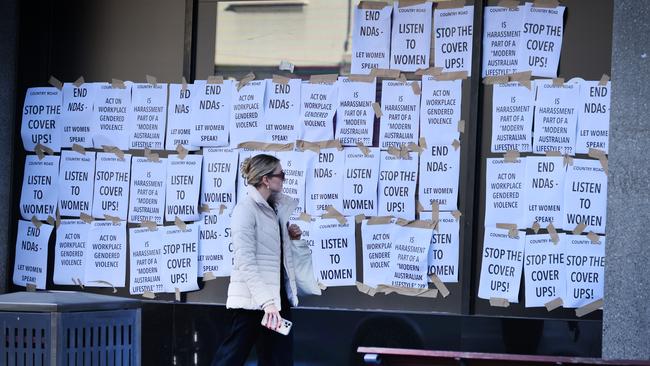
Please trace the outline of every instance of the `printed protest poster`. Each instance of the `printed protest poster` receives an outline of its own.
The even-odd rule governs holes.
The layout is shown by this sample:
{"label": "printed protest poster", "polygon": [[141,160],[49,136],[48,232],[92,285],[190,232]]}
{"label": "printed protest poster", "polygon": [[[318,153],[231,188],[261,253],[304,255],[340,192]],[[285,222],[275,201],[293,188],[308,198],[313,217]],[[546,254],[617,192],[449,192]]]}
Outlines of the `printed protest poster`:
{"label": "printed protest poster", "polygon": [[377,189],[379,176],[380,152],[379,148],[370,148],[367,156],[358,148],[355,147],[345,148],[345,157],[343,187],[342,213],[347,216],[355,216],[362,213],[366,216],[376,216],[378,209]]}
{"label": "printed protest poster", "polygon": [[391,20],[392,6],[385,4],[373,4],[369,6],[365,3],[363,3],[354,8],[354,15],[352,35],[352,47],[351,74],[370,74],[373,68],[389,69],[390,64],[389,60],[390,52]]}
{"label": "printed protest poster", "polygon": [[429,248],[433,229],[416,227],[395,225],[391,237],[393,245],[391,253],[389,275],[387,279],[388,284],[395,287],[416,288],[424,289],[428,287],[427,265]]}
{"label": "printed protest poster", "polygon": [[554,8],[548,8],[532,6],[532,3],[526,3],[523,10],[523,29],[520,36],[517,54],[518,59],[517,64],[517,71],[523,71],[532,70],[532,76],[549,77],[553,78],[557,76],[557,72],[562,45],[563,31],[563,17],[565,6],[558,6]]}
{"label": "printed protest poster", "polygon": [[187,225],[184,230],[176,226],[168,226],[159,229],[163,231],[162,238],[162,280],[166,292],[175,293],[177,289],[182,292],[198,290],[197,276],[198,266],[198,253],[199,223],[193,223]]}
{"label": "printed protest poster", "polygon": [[57,205],[57,186],[60,156],[46,156],[41,160],[35,155],[27,155],[25,158],[25,166],[21,193],[20,206],[21,217],[29,221],[34,215],[38,220],[45,221],[50,216],[54,219]]}
{"label": "printed protest poster", "polygon": [[311,141],[321,141],[332,140],[334,136],[333,118],[336,111],[338,96],[338,83],[331,84],[303,82],[301,88],[301,103],[298,138],[302,140]]}
{"label": "printed protest poster", "polygon": [[202,179],[200,202],[201,205],[208,205],[209,208],[219,210],[222,204],[226,211],[231,211],[235,207],[236,180],[238,173],[238,153],[231,149],[205,148],[203,152]]}
{"label": "printed protest poster", "polygon": [[127,239],[126,235],[127,227],[125,220],[114,223],[110,221],[92,221],[88,235],[86,249],[84,283],[85,286],[94,287],[124,287],[126,279],[126,254]]}
{"label": "printed protest poster", "polygon": [[563,84],[562,86],[554,86],[551,80],[536,80],[537,98],[535,104],[535,118],[533,150],[534,153],[542,154],[548,151],[559,151],[563,154],[575,155],[577,108],[580,104],[579,101],[580,83]]}
{"label": "printed protest poster", "polygon": [[533,88],[529,89],[517,82],[511,82],[502,84],[493,84],[491,153],[503,153],[509,150],[516,150],[520,152],[532,152],[532,144],[533,110],[535,99],[535,94]]}
{"label": "printed protest poster", "polygon": [[72,147],[75,143],[85,148],[89,148],[93,147],[92,133],[91,129],[95,97],[96,83],[84,83],[78,87],[71,83],[64,83],[63,88],[63,103],[59,119],[59,123],[61,127],[61,147]]}
{"label": "printed protest poster", "polygon": [[145,227],[141,228],[129,228],[130,271],[129,293],[133,295],[138,294],[142,294],[146,291],[156,293],[164,292],[164,284],[162,278],[162,235],[163,227],[158,227],[155,231]]}
{"label": "printed protest poster", "polygon": [[128,116],[129,120],[128,124],[131,128],[130,135],[130,149],[143,149],[148,148],[154,150],[163,150],[166,126],[167,106],[167,83],[160,83],[155,85],[147,83],[134,83],[132,87],[132,101]]}
{"label": "printed protest poster", "polygon": [[[341,189],[344,179],[343,174],[344,170],[345,152],[334,149],[324,149],[310,160],[312,165],[307,169],[306,186],[305,212],[311,215],[322,215],[330,205],[340,212],[342,211],[343,193]],[[315,154],[307,150],[304,154]]]}
{"label": "printed protest poster", "polygon": [[[455,149],[452,144],[453,139],[449,141],[440,143],[436,142],[428,142],[427,147],[420,155],[419,166],[419,174],[418,195],[420,203],[423,205],[425,211],[431,211],[433,202],[438,202],[440,211],[457,210],[458,192],[458,188],[460,173],[460,149]],[[456,133],[455,139],[459,138],[458,133]]]}
{"label": "printed protest poster", "polygon": [[202,155],[187,155],[183,160],[177,154],[168,155],[167,164],[166,197],[165,216],[165,221],[174,221],[177,216],[183,221],[195,221],[199,219],[198,207],[199,197],[200,180],[202,165]]}
{"label": "printed protest poster", "polygon": [[218,277],[230,276],[234,259],[233,258],[234,249],[232,243],[231,224],[231,215],[227,213],[210,212],[208,213],[202,213],[199,223],[198,258],[198,277],[204,277],[205,273],[211,272],[213,276]]}
{"label": "printed protest poster", "polygon": [[611,81],[604,85],[599,85],[599,81],[582,81],[580,89],[580,103],[578,107],[577,135],[576,146],[576,153],[588,154],[590,148],[601,150],[608,154],[608,144],[611,98]]}
{"label": "printed protest poster", "polygon": [[53,283],[60,285],[77,285],[80,283],[84,284],[85,259],[88,235],[91,225],[81,220],[74,219],[68,220],[60,220],[60,224],[56,230],[55,258],[54,262]]}
{"label": "printed protest poster", "polygon": [[418,171],[418,159],[417,154],[411,154],[410,159],[402,159],[389,154],[385,151],[381,151],[380,160],[379,187],[378,199],[379,203],[378,216],[393,216],[410,220],[415,219],[415,197],[416,183]]}
{"label": "printed protest poster", "polygon": [[169,84],[169,98],[167,120],[166,141],[165,150],[175,151],[179,144],[189,151],[194,151],[200,148],[190,144],[190,137],[193,126],[192,115],[193,100],[196,96],[194,84],[187,84],[185,88],[180,84]]}
{"label": "printed protest poster", "polygon": [[562,227],[564,230],[573,231],[578,224],[583,223],[586,225],[585,231],[592,231],[596,233],[605,234],[607,199],[607,176],[598,160],[582,159],[573,159],[573,165],[568,166],[565,178],[564,189],[564,218]]}
{"label": "printed protest poster", "polygon": [[96,89],[91,129],[93,137],[93,146],[100,149],[103,145],[110,146],[114,146],[121,150],[129,150],[130,129],[128,116],[131,105],[131,94],[132,82],[125,82],[123,88],[117,87],[113,87],[111,83],[97,83]]}
{"label": "printed protest poster", "polygon": [[[314,224],[318,217],[310,217],[312,218],[302,220],[297,218],[290,218],[288,223],[297,225],[302,231],[301,240],[304,240],[310,248],[310,253],[313,253],[313,249],[315,244],[311,234],[313,228],[315,228]],[[316,276],[316,271],[314,271],[314,275]]]}
{"label": "printed protest poster", "polygon": [[264,115],[264,99],[267,82],[264,80],[253,80],[237,90],[236,86],[232,88],[232,108],[230,112],[230,147],[237,147],[240,143],[248,141],[264,141],[266,133],[265,129],[262,123],[262,119]]}
{"label": "printed protest poster", "polygon": [[394,219],[384,224],[369,224],[369,220],[363,220],[361,224],[362,247],[363,263],[363,283],[374,288],[381,284],[387,284],[388,277],[390,269],[391,254],[393,249],[393,233],[395,229]]}
{"label": "printed protest poster", "polygon": [[517,51],[523,25],[524,6],[519,6],[511,8],[498,6],[485,6],[484,11],[483,56],[482,68],[483,72],[482,77],[505,75],[511,74],[516,72],[518,68],[517,63],[518,62]]}
{"label": "printed protest poster", "polygon": [[131,154],[124,154],[123,160],[112,153],[105,153],[99,152],[96,159],[95,180],[92,210],[92,217],[104,219],[104,215],[116,216],[121,220],[127,220],[130,178],[131,158]]}
{"label": "printed protest poster", "polygon": [[143,221],[150,221],[154,222],[158,225],[162,225],[164,221],[163,216],[165,204],[165,192],[167,158],[161,158],[155,161],[142,157],[134,157],[132,160],[130,190],[129,208],[128,223],[140,223]]}
{"label": "printed protest poster", "polygon": [[206,80],[196,80],[194,83],[190,120],[193,122],[190,137],[189,144],[196,146],[208,146],[213,147],[228,146],[229,142],[229,132],[232,97],[234,85],[232,80],[225,80],[219,84],[208,84]]}
{"label": "printed protest poster", "polygon": [[375,113],[373,108],[376,98],[376,78],[371,82],[364,82],[352,81],[346,77],[339,77],[338,82],[338,103],[336,115],[336,129],[335,138],[340,141],[343,146],[355,146],[358,141],[367,146],[373,146],[373,137]]}
{"label": "printed protest poster", "polygon": [[391,147],[399,148],[403,144],[407,144],[410,142],[417,142],[419,138],[419,121],[420,95],[415,94],[411,85],[413,83],[421,83],[417,81],[406,82],[390,80],[383,80],[382,85],[381,108],[382,115],[380,119],[380,133],[379,146],[383,151]]}
{"label": "printed protest poster", "polygon": [[563,216],[563,205],[564,179],[566,171],[563,163],[564,157],[545,157],[529,156],[526,160],[525,190],[526,204],[525,224],[524,227],[531,228],[536,221],[542,228],[551,223],[556,227],[561,227]]}
{"label": "printed protest poster", "polygon": [[35,285],[37,289],[46,289],[48,242],[54,226],[46,224],[36,227],[32,222],[28,221],[19,220],[18,226],[15,257],[13,277],[13,284],[26,287],[28,283]]}
{"label": "printed protest poster", "polygon": [[428,274],[435,274],[444,282],[454,283],[458,282],[459,262],[459,252],[460,242],[459,235],[460,225],[458,220],[449,212],[439,212],[439,219],[438,230],[434,231],[431,237],[428,253]]}
{"label": "printed protest poster", "polygon": [[262,142],[286,144],[293,142],[297,139],[299,127],[298,122],[300,118],[301,92],[301,79],[292,79],[286,84],[276,83],[271,79],[266,79],[266,85],[264,123],[264,137]]}
{"label": "printed protest poster", "polygon": [[291,216],[298,217],[301,212],[305,212],[305,200],[306,180],[309,173],[308,167],[312,167],[312,160],[318,157],[313,152],[287,151],[281,151],[276,153],[276,157],[280,160],[282,169],[285,174],[285,178],[283,185],[282,193],[291,197],[296,200],[297,205]]}
{"label": "printed protest poster", "polygon": [[61,152],[61,158],[58,179],[58,203],[61,216],[66,216],[79,217],[82,212],[86,214],[90,215],[92,211],[95,168],[95,160],[96,156],[95,152],[87,152],[83,154],[73,151],[65,150]]}
{"label": "printed protest poster", "polygon": [[566,289],[565,245],[566,239],[566,235],[562,233],[558,233],[559,243],[554,243],[549,234],[531,235],[526,235],[524,265],[525,307],[542,307],[547,303],[557,298],[564,298]]}
{"label": "printed protest poster", "polygon": [[329,287],[340,286],[355,286],[356,276],[355,225],[354,218],[348,217],[346,224],[341,224],[335,219],[317,219],[312,225],[312,229],[310,236],[314,243],[312,250],[312,258],[316,279],[320,282]]}
{"label": "printed protest poster", "polygon": [[469,76],[471,76],[472,62],[472,51],[474,12],[474,5],[460,8],[444,9],[435,8],[433,21],[434,25],[434,49],[435,55],[434,62],[436,67],[442,67],[445,72],[467,71]]}
{"label": "printed protest poster", "polygon": [[432,2],[425,2],[415,5],[400,7],[400,3],[395,1],[393,11],[393,19],[391,41],[391,47],[390,68],[407,72],[411,72],[415,71],[419,68],[428,68],[430,55],[431,43],[431,36]]}
{"label": "printed protest poster", "polygon": [[35,151],[36,144],[40,144],[57,152],[61,150],[61,130],[59,122],[60,118],[62,102],[62,93],[57,88],[51,87],[40,87],[36,88],[28,88],[25,98],[23,106],[21,129],[21,135],[24,147],[26,151]]}
{"label": "printed protest poster", "polygon": [[606,240],[605,236],[599,236],[599,243],[592,243],[590,239],[586,236],[574,235],[566,235],[565,255],[566,261],[566,295],[564,298],[564,307],[569,308],[575,308],[583,306],[600,299],[604,298],[604,274],[605,260]]}
{"label": "printed protest poster", "polygon": [[486,184],[485,227],[494,227],[498,223],[516,224],[520,228],[525,227],[525,207],[526,201],[524,188],[526,169],[526,158],[518,158],[513,162],[507,162],[503,159],[499,158],[490,158],[485,160],[487,165]]}
{"label": "printed protest poster", "polygon": [[506,299],[511,303],[518,303],[518,299],[524,255],[525,239],[525,232],[519,231],[517,237],[509,237],[507,229],[499,229],[486,226],[485,231],[482,255],[482,262],[478,297],[483,299],[498,298],[502,298]]}
{"label": "printed protest poster", "polygon": [[452,141],[458,133],[458,124],[461,119],[462,80],[440,81],[436,81],[433,76],[427,75],[422,76],[422,99],[420,109],[420,137],[424,137],[427,143],[446,143]]}

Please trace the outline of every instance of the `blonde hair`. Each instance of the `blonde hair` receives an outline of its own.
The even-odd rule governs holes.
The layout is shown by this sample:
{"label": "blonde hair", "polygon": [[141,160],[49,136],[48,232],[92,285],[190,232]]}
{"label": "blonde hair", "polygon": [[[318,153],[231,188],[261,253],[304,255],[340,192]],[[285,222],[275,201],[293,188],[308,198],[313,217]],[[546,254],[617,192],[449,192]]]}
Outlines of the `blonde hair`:
{"label": "blonde hair", "polygon": [[258,187],[261,183],[263,177],[267,175],[272,174],[280,162],[280,160],[272,155],[264,154],[259,154],[245,159],[241,166],[241,175],[247,180],[248,184]]}

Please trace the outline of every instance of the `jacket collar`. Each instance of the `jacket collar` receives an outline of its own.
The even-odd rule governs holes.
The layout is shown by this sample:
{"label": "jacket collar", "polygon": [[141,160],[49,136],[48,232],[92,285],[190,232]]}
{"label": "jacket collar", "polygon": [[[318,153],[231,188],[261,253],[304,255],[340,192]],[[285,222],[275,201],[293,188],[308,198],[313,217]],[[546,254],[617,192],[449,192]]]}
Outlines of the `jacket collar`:
{"label": "jacket collar", "polygon": [[[293,198],[284,194],[280,193],[276,197],[276,208],[278,216],[284,221],[287,220],[299,203]],[[247,194],[252,200],[258,204],[268,208],[273,209],[268,203],[261,195],[259,191],[252,185],[247,185]]]}

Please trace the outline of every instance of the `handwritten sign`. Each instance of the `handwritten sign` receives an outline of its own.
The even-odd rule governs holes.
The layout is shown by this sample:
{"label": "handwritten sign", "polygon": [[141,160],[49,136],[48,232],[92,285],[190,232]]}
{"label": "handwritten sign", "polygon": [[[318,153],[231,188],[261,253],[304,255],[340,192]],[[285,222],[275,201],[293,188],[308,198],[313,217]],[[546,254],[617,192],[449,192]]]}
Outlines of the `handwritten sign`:
{"label": "handwritten sign", "polygon": [[373,145],[373,136],[375,113],[372,106],[376,99],[376,79],[369,83],[352,81],[346,77],[339,77],[338,82],[338,105],[336,115],[336,129],[335,138],[341,141],[341,144],[345,146],[355,146],[358,141],[367,146]]}
{"label": "handwritten sign", "polygon": [[192,115],[193,100],[196,96],[194,84],[187,84],[184,91],[182,84],[169,84],[169,99],[167,121],[166,141],[165,150],[175,151],[179,143],[189,151],[194,151],[199,149],[198,147],[190,144],[190,137],[193,126]]}
{"label": "handwritten sign", "polygon": [[[457,209],[458,187],[460,172],[460,149],[455,149],[449,141],[442,143],[431,143],[427,141],[429,146],[420,154],[419,167],[419,175],[418,194],[419,200],[424,207],[426,211],[430,211],[432,202],[439,202],[439,209],[444,211]],[[458,139],[458,133],[456,133],[456,139]]]}
{"label": "handwritten sign", "polygon": [[194,84],[191,111],[191,118],[194,123],[190,133],[190,144],[196,146],[209,146],[213,147],[224,146],[228,146],[229,142],[230,110],[231,111],[233,80],[224,80],[222,84],[209,84],[204,80],[196,80]]}
{"label": "handwritten sign", "polygon": [[48,243],[54,226],[50,225],[44,224],[37,228],[32,222],[28,221],[19,220],[17,235],[13,277],[13,284],[21,286],[27,286],[27,284],[35,284],[37,289],[46,289],[47,267]]}
{"label": "handwritten sign", "polygon": [[104,218],[104,215],[116,216],[123,220],[127,220],[129,191],[131,154],[124,154],[124,160],[120,160],[118,157],[111,153],[106,153],[98,152],[96,162],[94,193],[93,197],[92,216],[96,218]]}
{"label": "handwritten sign", "polygon": [[517,159],[513,162],[505,162],[504,159],[492,158],[487,160],[485,219],[485,227],[496,226],[497,223],[506,223],[515,224],[519,227],[524,227],[525,223],[525,206],[524,187],[526,167],[526,162],[525,158],[521,158]]}
{"label": "handwritten sign", "polygon": [[378,216],[394,216],[411,220],[415,218],[415,194],[418,165],[417,155],[412,156],[407,160],[398,158],[389,154],[385,151],[381,151],[380,160],[379,187],[378,199],[379,203]]}
{"label": "handwritten sign", "polygon": [[578,110],[576,152],[584,154],[588,153],[590,148],[598,149],[608,153],[608,149],[611,96],[611,83],[609,82],[604,86],[599,85],[599,81],[583,81],[580,88],[580,103]]}
{"label": "handwritten sign", "polygon": [[[307,172],[306,183],[306,192],[305,208],[306,212],[312,215],[320,215],[326,212],[326,208],[331,205],[340,212],[342,206],[343,192],[340,190],[343,183],[343,171],[345,156],[344,151],[339,151],[336,149],[324,149],[315,157],[311,161],[312,163]],[[312,152],[306,152],[306,154],[312,154]]]}
{"label": "handwritten sign", "polygon": [[525,281],[525,307],[540,307],[553,300],[559,297],[565,298],[566,282],[565,251],[566,234],[558,233],[559,243],[554,243],[549,234],[531,235],[526,235],[525,240],[524,275]]}
{"label": "handwritten sign", "polygon": [[97,83],[92,120],[91,130],[93,135],[93,144],[95,148],[102,148],[102,145],[114,146],[122,150],[128,150],[130,145],[129,140],[130,130],[128,116],[129,110],[131,107],[131,93],[132,83],[126,81],[125,88],[114,88],[110,83]]}
{"label": "handwritten sign", "polygon": [[517,82],[511,82],[503,84],[494,84],[493,88],[491,152],[498,153],[503,153],[509,150],[516,150],[520,152],[531,152],[532,148],[533,106],[534,108],[535,96],[534,91],[529,89]]}
{"label": "handwritten sign", "polygon": [[177,287],[181,292],[197,290],[198,288],[197,278],[198,264],[198,249],[199,227],[198,223],[187,224],[186,230],[182,230],[175,226],[167,226],[160,229],[163,231],[162,240],[162,274],[164,286],[166,292],[175,292]]}
{"label": "handwritten sign", "polygon": [[163,150],[164,144],[167,110],[167,83],[161,83],[154,85],[147,83],[135,83],[132,87],[132,100],[131,107],[129,111],[129,124],[131,129],[130,136],[130,149],[143,149],[148,148],[154,150]]}
{"label": "handwritten sign", "polygon": [[523,26],[523,30],[520,37],[517,53],[518,59],[517,66],[519,71],[523,71],[532,70],[532,76],[549,77],[556,77],[562,45],[563,31],[563,18],[565,7],[559,6],[552,8],[533,7],[531,3],[526,3],[523,10],[524,15]]}
{"label": "handwritten sign", "polygon": [[519,6],[511,8],[496,6],[484,6],[483,60],[482,67],[483,73],[482,77],[505,75],[511,74],[517,71],[517,61],[518,63],[517,51],[523,23],[524,6]]}
{"label": "handwritten sign", "polygon": [[524,232],[518,232],[517,236],[513,238],[508,235],[508,230],[486,227],[485,231],[482,255],[482,261],[478,297],[483,299],[498,298],[505,298],[511,303],[518,303],[518,298],[522,269],[524,254],[525,239]]}
{"label": "handwritten sign", "polygon": [[126,231],[127,229],[125,221],[120,221],[116,223],[109,221],[93,221],[89,230],[86,249],[85,266],[84,285],[94,287],[108,287],[110,283],[115,287],[124,287],[126,278],[126,248],[127,244]]}
{"label": "handwritten sign", "polygon": [[301,87],[301,106],[299,124],[300,125],[299,138],[303,140],[312,141],[317,141],[332,140],[334,136],[333,118],[336,111],[338,92],[337,83],[333,84],[320,84],[304,82]]}
{"label": "handwritten sign", "polygon": [[460,223],[450,212],[440,212],[439,217],[438,230],[433,232],[430,243],[430,247],[428,251],[428,274],[435,274],[444,282],[458,282],[459,262],[459,253],[460,241],[459,237]]}
{"label": "handwritten sign", "polygon": [[253,80],[246,84],[239,90],[232,88],[232,108],[230,112],[230,146],[235,147],[240,143],[248,141],[265,141],[266,132],[261,120],[264,116],[264,97],[267,84],[266,80]]}
{"label": "handwritten sign", "polygon": [[462,80],[442,81],[436,81],[433,76],[427,75],[422,76],[422,99],[420,109],[420,137],[424,137],[428,143],[450,143],[458,134],[458,123],[461,118]]}
{"label": "handwritten sign", "polygon": [[352,38],[352,49],[351,74],[369,74],[373,68],[381,68],[385,69],[389,68],[391,19],[392,7],[386,6],[381,9],[370,9],[354,7],[354,16]]}
{"label": "handwritten sign", "polygon": [[62,102],[62,94],[57,88],[51,87],[41,87],[39,88],[29,88],[26,93],[22,114],[21,135],[24,147],[26,151],[33,151],[38,143],[50,148],[55,151],[61,151],[61,130],[59,124]]}
{"label": "handwritten sign", "polygon": [[474,5],[461,8],[443,9],[436,8],[434,12],[434,29],[435,65],[442,68],[445,72],[467,71],[469,76],[471,76],[472,62],[472,51],[474,12]]}
{"label": "handwritten sign", "polygon": [[138,294],[142,294],[146,291],[157,293],[164,292],[164,284],[162,280],[162,237],[163,235],[161,226],[153,231],[146,228],[129,228],[130,271],[129,293],[133,295]]}
{"label": "handwritten sign", "polygon": [[563,193],[565,188],[564,179],[566,171],[563,164],[564,157],[540,157],[530,156],[526,158],[526,179],[525,184],[526,212],[525,227],[531,227],[537,221],[542,227],[546,227],[549,223],[553,223],[557,227],[561,226],[563,215]]}
{"label": "handwritten sign", "polygon": [[74,143],[86,148],[93,147],[92,133],[91,129],[93,112],[93,104],[95,100],[95,92],[97,85],[94,83],[86,83],[78,87],[71,83],[64,83],[63,90],[63,104],[59,118],[61,129],[61,147],[71,147]]}
{"label": "handwritten sign", "polygon": [[575,155],[577,109],[579,97],[579,84],[575,83],[558,86],[553,86],[551,80],[536,80],[535,84],[537,88],[537,98],[535,104],[535,121],[533,149],[533,153],[544,153],[547,151],[559,151],[563,154]]}
{"label": "handwritten sign", "polygon": [[367,157],[357,148],[345,148],[345,161],[344,166],[345,170],[343,182],[343,200],[342,202],[343,214],[347,216],[355,216],[358,214],[363,214],[367,216],[376,216],[378,209],[377,190],[379,174],[380,156],[380,152],[378,148],[369,148],[369,153]]}
{"label": "handwritten sign", "polygon": [[311,237],[314,243],[312,250],[312,257],[316,279],[320,282],[329,287],[354,285],[356,280],[355,233],[355,226],[353,218],[348,218],[347,223],[343,224],[338,223],[336,219],[317,219],[312,226]]}
{"label": "handwritten sign", "polygon": [[130,191],[128,223],[139,223],[143,221],[151,221],[159,225],[163,225],[163,216],[165,204],[165,188],[167,159],[162,158],[157,161],[152,161],[142,157],[135,157],[132,159]]}
{"label": "handwritten sign", "polygon": [[231,228],[231,218],[230,214],[202,213],[199,223],[198,260],[198,277],[203,277],[206,272],[210,272],[216,277],[230,276],[233,264],[233,251]]}
{"label": "handwritten sign", "polygon": [[276,143],[287,143],[295,141],[298,135],[298,131],[299,127],[297,123],[300,113],[301,83],[301,79],[292,79],[286,84],[275,83],[272,79],[267,79],[266,96],[265,94],[264,137],[263,142]]}
{"label": "handwritten sign", "polygon": [[91,225],[81,220],[64,220],[60,220],[60,224],[56,231],[55,258],[54,262],[53,283],[60,285],[76,285],[78,281],[84,282],[85,263],[84,263],[87,244],[88,233]]}
{"label": "handwritten sign", "polygon": [[599,161],[586,159],[573,159],[573,165],[568,166],[565,179],[564,190],[564,212],[563,229],[570,231],[574,229],[578,224],[583,223],[587,225],[586,230],[592,231],[603,234],[605,233],[607,208],[607,177]]}
{"label": "handwritten sign", "polygon": [[168,155],[167,166],[166,197],[165,216],[166,221],[174,221],[177,216],[184,221],[195,221],[199,219],[198,207],[202,157],[201,155],[189,155],[182,159],[176,154]]}
{"label": "handwritten sign", "polygon": [[28,220],[35,216],[38,220],[45,221],[50,216],[54,217],[57,205],[57,187],[59,164],[60,156],[46,156],[40,161],[36,155],[27,155],[25,158],[25,164],[20,203],[21,218]]}
{"label": "handwritten sign", "polygon": [[401,144],[406,144],[418,141],[419,136],[418,132],[420,101],[420,96],[413,93],[411,83],[420,83],[417,81],[407,82],[384,80],[382,84],[381,109],[382,115],[380,119],[380,134],[379,145],[381,149],[387,149],[390,147],[400,148]]}
{"label": "handwritten sign", "polygon": [[393,12],[393,20],[391,40],[391,47],[390,68],[405,71],[415,71],[419,68],[425,68],[429,67],[429,62],[431,43],[431,35],[432,3],[428,2],[424,2],[420,4],[404,7],[399,7],[399,3],[395,1]]}
{"label": "handwritten sign", "polygon": [[95,168],[95,163],[96,153],[87,151],[85,155],[77,152],[64,150],[61,154],[60,168],[58,178],[58,203],[61,216],[68,216],[79,217],[82,211],[89,215],[92,211],[93,195]]}

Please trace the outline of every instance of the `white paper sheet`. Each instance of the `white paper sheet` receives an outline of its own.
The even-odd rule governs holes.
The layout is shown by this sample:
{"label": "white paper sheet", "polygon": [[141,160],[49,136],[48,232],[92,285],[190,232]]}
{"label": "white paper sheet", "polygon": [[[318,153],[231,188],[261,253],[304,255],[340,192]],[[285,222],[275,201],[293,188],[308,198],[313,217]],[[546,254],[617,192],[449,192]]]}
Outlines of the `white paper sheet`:
{"label": "white paper sheet", "polygon": [[25,158],[25,166],[21,193],[20,206],[20,212],[23,219],[30,220],[34,215],[38,220],[45,221],[50,215],[53,219],[56,215],[57,201],[57,187],[60,156],[45,156],[42,161],[35,155],[27,155]]}
{"label": "white paper sheet", "polygon": [[35,284],[37,289],[46,289],[47,268],[48,242],[54,226],[43,224],[38,228],[30,221],[19,220],[17,234],[13,276],[13,284],[20,286],[25,286],[28,284]]}
{"label": "white paper sheet", "polygon": [[65,150],[61,152],[61,159],[58,178],[58,205],[61,216],[66,216],[79,217],[81,212],[91,215],[92,210],[96,152],[88,152],[81,154],[75,151]]}
{"label": "white paper sheet", "polygon": [[184,159],[180,159],[178,154],[168,155],[167,164],[165,220],[173,222],[177,216],[184,221],[194,221],[198,220],[200,216],[198,212],[199,193],[202,164],[202,155],[187,155]]}
{"label": "white paper sheet", "polygon": [[92,217],[104,219],[104,215],[116,216],[123,220],[127,220],[130,178],[131,158],[130,154],[124,154],[124,160],[120,160],[115,154],[98,152],[96,160],[95,179],[92,210]]}
{"label": "white paper sheet", "polygon": [[61,132],[60,117],[62,105],[62,92],[53,87],[39,87],[37,88],[28,88],[25,98],[22,112],[21,135],[24,147],[26,151],[34,151],[35,147],[39,143],[57,152],[61,150]]}
{"label": "white paper sheet", "polygon": [[336,129],[335,138],[341,141],[342,146],[355,146],[358,141],[367,146],[373,145],[373,137],[375,114],[372,104],[376,101],[376,78],[371,83],[350,81],[347,77],[339,77],[338,82],[338,104],[336,116]]}
{"label": "white paper sheet", "polygon": [[143,221],[152,221],[159,225],[163,224],[163,215],[165,206],[166,182],[167,159],[161,158],[157,161],[151,161],[146,158],[140,157],[134,157],[132,160],[128,223],[140,223]]}

